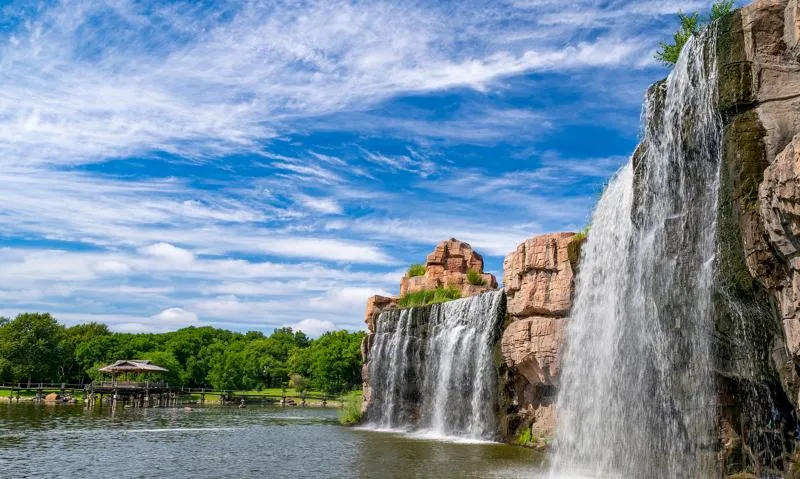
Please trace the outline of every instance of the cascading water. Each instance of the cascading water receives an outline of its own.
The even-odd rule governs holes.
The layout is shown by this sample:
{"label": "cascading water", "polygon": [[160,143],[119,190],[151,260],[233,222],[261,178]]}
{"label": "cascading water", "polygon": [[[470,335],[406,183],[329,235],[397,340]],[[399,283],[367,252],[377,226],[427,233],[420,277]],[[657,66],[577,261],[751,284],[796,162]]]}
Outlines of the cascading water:
{"label": "cascading water", "polygon": [[444,436],[456,436],[477,439],[491,439],[495,433],[497,374],[494,362],[494,350],[505,305],[503,291],[492,291],[468,298],[424,307],[382,312],[376,322],[376,335],[369,353],[368,376],[371,398],[367,416],[370,426],[382,429],[421,430]]}
{"label": "cascading water", "polygon": [[716,109],[716,85],[715,32],[709,31],[688,41],[670,77],[650,90],[645,107],[645,124],[642,141],[631,161],[614,178],[596,207],[576,281],[576,291],[568,331],[558,403],[559,424],[551,474],[555,476],[682,478],[710,475],[703,461],[712,449],[715,406],[711,350],[714,329],[712,299],[716,245],[716,222],[721,130],[721,121]]}

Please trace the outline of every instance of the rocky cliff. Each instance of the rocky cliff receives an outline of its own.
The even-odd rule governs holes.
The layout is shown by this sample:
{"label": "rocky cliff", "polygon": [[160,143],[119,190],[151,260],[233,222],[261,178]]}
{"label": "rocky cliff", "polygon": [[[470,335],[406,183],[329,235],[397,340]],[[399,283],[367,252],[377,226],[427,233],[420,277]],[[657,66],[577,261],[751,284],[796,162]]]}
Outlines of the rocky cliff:
{"label": "rocky cliff", "polygon": [[[555,424],[554,406],[561,348],[573,290],[574,273],[583,236],[572,233],[558,233],[539,236],[526,240],[504,259],[504,286],[506,313],[502,334],[496,346],[498,354],[498,369],[502,376],[501,399],[504,403],[499,420],[499,437],[511,440],[524,427],[530,428],[537,437],[550,437]],[[458,288],[463,297],[475,295],[498,287],[495,276],[483,272],[483,258],[468,245],[453,238],[439,243],[431,254],[427,256],[424,275],[411,277],[407,274],[402,278],[400,288],[401,295],[445,286]],[[376,321],[381,312],[397,308],[398,297],[374,296],[368,299],[365,320],[369,332],[362,343],[364,391],[363,409],[368,411],[373,399],[369,384],[369,362],[377,328]],[[480,273],[484,284],[475,286],[468,281],[467,274],[470,269]],[[429,317],[429,307],[416,309],[414,318]]]}
{"label": "rocky cliff", "polygon": [[800,198],[797,187],[800,135],[800,18],[797,0],[768,0],[756,2],[721,20],[716,44],[719,78],[719,107],[725,125],[720,180],[718,223],[719,247],[719,279],[715,294],[716,362],[719,384],[719,416],[720,443],[718,460],[725,473],[747,471],[758,474],[768,474],[793,468],[792,459],[797,426],[796,409],[800,387],[797,376],[800,359],[800,312],[797,253],[800,247],[796,205]]}
{"label": "rocky cliff", "polygon": [[[484,265],[482,256],[473,250],[471,246],[467,243],[452,238],[438,244],[434,250],[426,258],[424,275],[411,277],[407,274],[402,278],[400,288],[400,296],[424,290],[429,290],[444,287],[449,287],[458,289],[463,297],[471,296],[498,287],[497,281],[494,275],[483,272]],[[469,282],[468,277],[469,270],[480,275],[483,284],[473,284]]]}
{"label": "rocky cliff", "polygon": [[565,329],[573,291],[574,271],[583,237],[574,233],[558,233],[539,236],[526,240],[504,259],[504,287],[507,297],[507,325],[503,333],[501,344],[502,357],[509,370],[507,381],[511,399],[506,434],[511,437],[522,427],[530,427],[537,437],[550,436],[555,426],[555,397],[561,349],[564,341]]}

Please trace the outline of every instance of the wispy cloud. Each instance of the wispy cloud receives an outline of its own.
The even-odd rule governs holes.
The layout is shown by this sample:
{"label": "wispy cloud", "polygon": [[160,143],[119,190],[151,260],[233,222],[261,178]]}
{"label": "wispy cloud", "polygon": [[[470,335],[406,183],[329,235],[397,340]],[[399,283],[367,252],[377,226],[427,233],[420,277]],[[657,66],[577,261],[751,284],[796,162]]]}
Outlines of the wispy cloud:
{"label": "wispy cloud", "polygon": [[433,244],[452,235],[473,243],[497,269],[502,257],[525,237],[552,229],[580,227],[593,202],[595,191],[626,154],[609,147],[591,154],[539,143],[587,127],[628,128],[642,87],[655,73],[647,61],[658,41],[650,32],[665,28],[662,16],[710,2],[559,1],[367,2],[302,0],[298,2],[175,2],[160,4],[122,0],[78,0],[71,2],[14,3],[3,7],[0,34],[0,275],[4,314],[27,309],[48,309],[66,321],[100,320],[124,331],[162,330],[195,324],[212,324],[239,329],[294,325],[314,334],[340,326],[362,328],[363,301],[372,293],[394,293],[404,264],[422,257]]}

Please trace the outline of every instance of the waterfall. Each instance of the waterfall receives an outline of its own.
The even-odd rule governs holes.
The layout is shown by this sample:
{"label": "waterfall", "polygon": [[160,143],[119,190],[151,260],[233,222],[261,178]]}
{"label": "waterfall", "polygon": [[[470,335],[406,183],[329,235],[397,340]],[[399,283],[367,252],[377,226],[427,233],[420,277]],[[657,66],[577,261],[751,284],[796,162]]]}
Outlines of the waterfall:
{"label": "waterfall", "polygon": [[495,433],[497,373],[494,361],[494,352],[505,307],[504,292],[497,290],[471,297],[430,306],[382,312],[377,319],[375,338],[369,353],[368,381],[372,397],[367,416],[370,426],[381,429],[418,430],[444,436],[456,436],[475,439],[492,439]]}
{"label": "waterfall", "polygon": [[711,475],[705,467],[713,458],[713,435],[715,406],[711,349],[713,332],[712,297],[716,243],[716,223],[721,124],[716,108],[716,83],[715,32],[711,29],[689,40],[669,78],[650,89],[644,108],[644,136],[635,154],[610,183],[595,210],[576,280],[576,292],[568,328],[557,408],[559,421],[551,476],[684,478]]}

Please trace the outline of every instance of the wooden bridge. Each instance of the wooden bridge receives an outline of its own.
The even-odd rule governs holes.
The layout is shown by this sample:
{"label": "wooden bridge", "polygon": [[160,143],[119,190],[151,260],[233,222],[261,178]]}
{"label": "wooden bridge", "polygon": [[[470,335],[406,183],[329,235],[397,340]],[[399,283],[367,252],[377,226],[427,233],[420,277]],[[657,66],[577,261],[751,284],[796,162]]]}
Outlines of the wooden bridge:
{"label": "wooden bridge", "polygon": [[314,403],[326,408],[328,405],[341,407],[343,403],[342,397],[317,393],[275,393],[252,391],[245,392],[207,388],[191,388],[175,387],[160,381],[151,382],[147,381],[132,382],[126,381],[98,381],[84,384],[51,383],[30,383],[0,384],[0,390],[10,391],[9,396],[10,400],[19,402],[22,397],[32,397],[37,401],[44,401],[48,394],[55,393],[62,398],[72,398],[77,402],[79,396],[87,407],[108,405],[114,407],[120,405],[124,407],[171,407],[195,405],[205,406],[214,397],[218,398],[216,403],[223,405],[237,405],[241,407],[249,405],[272,405],[306,407]]}

